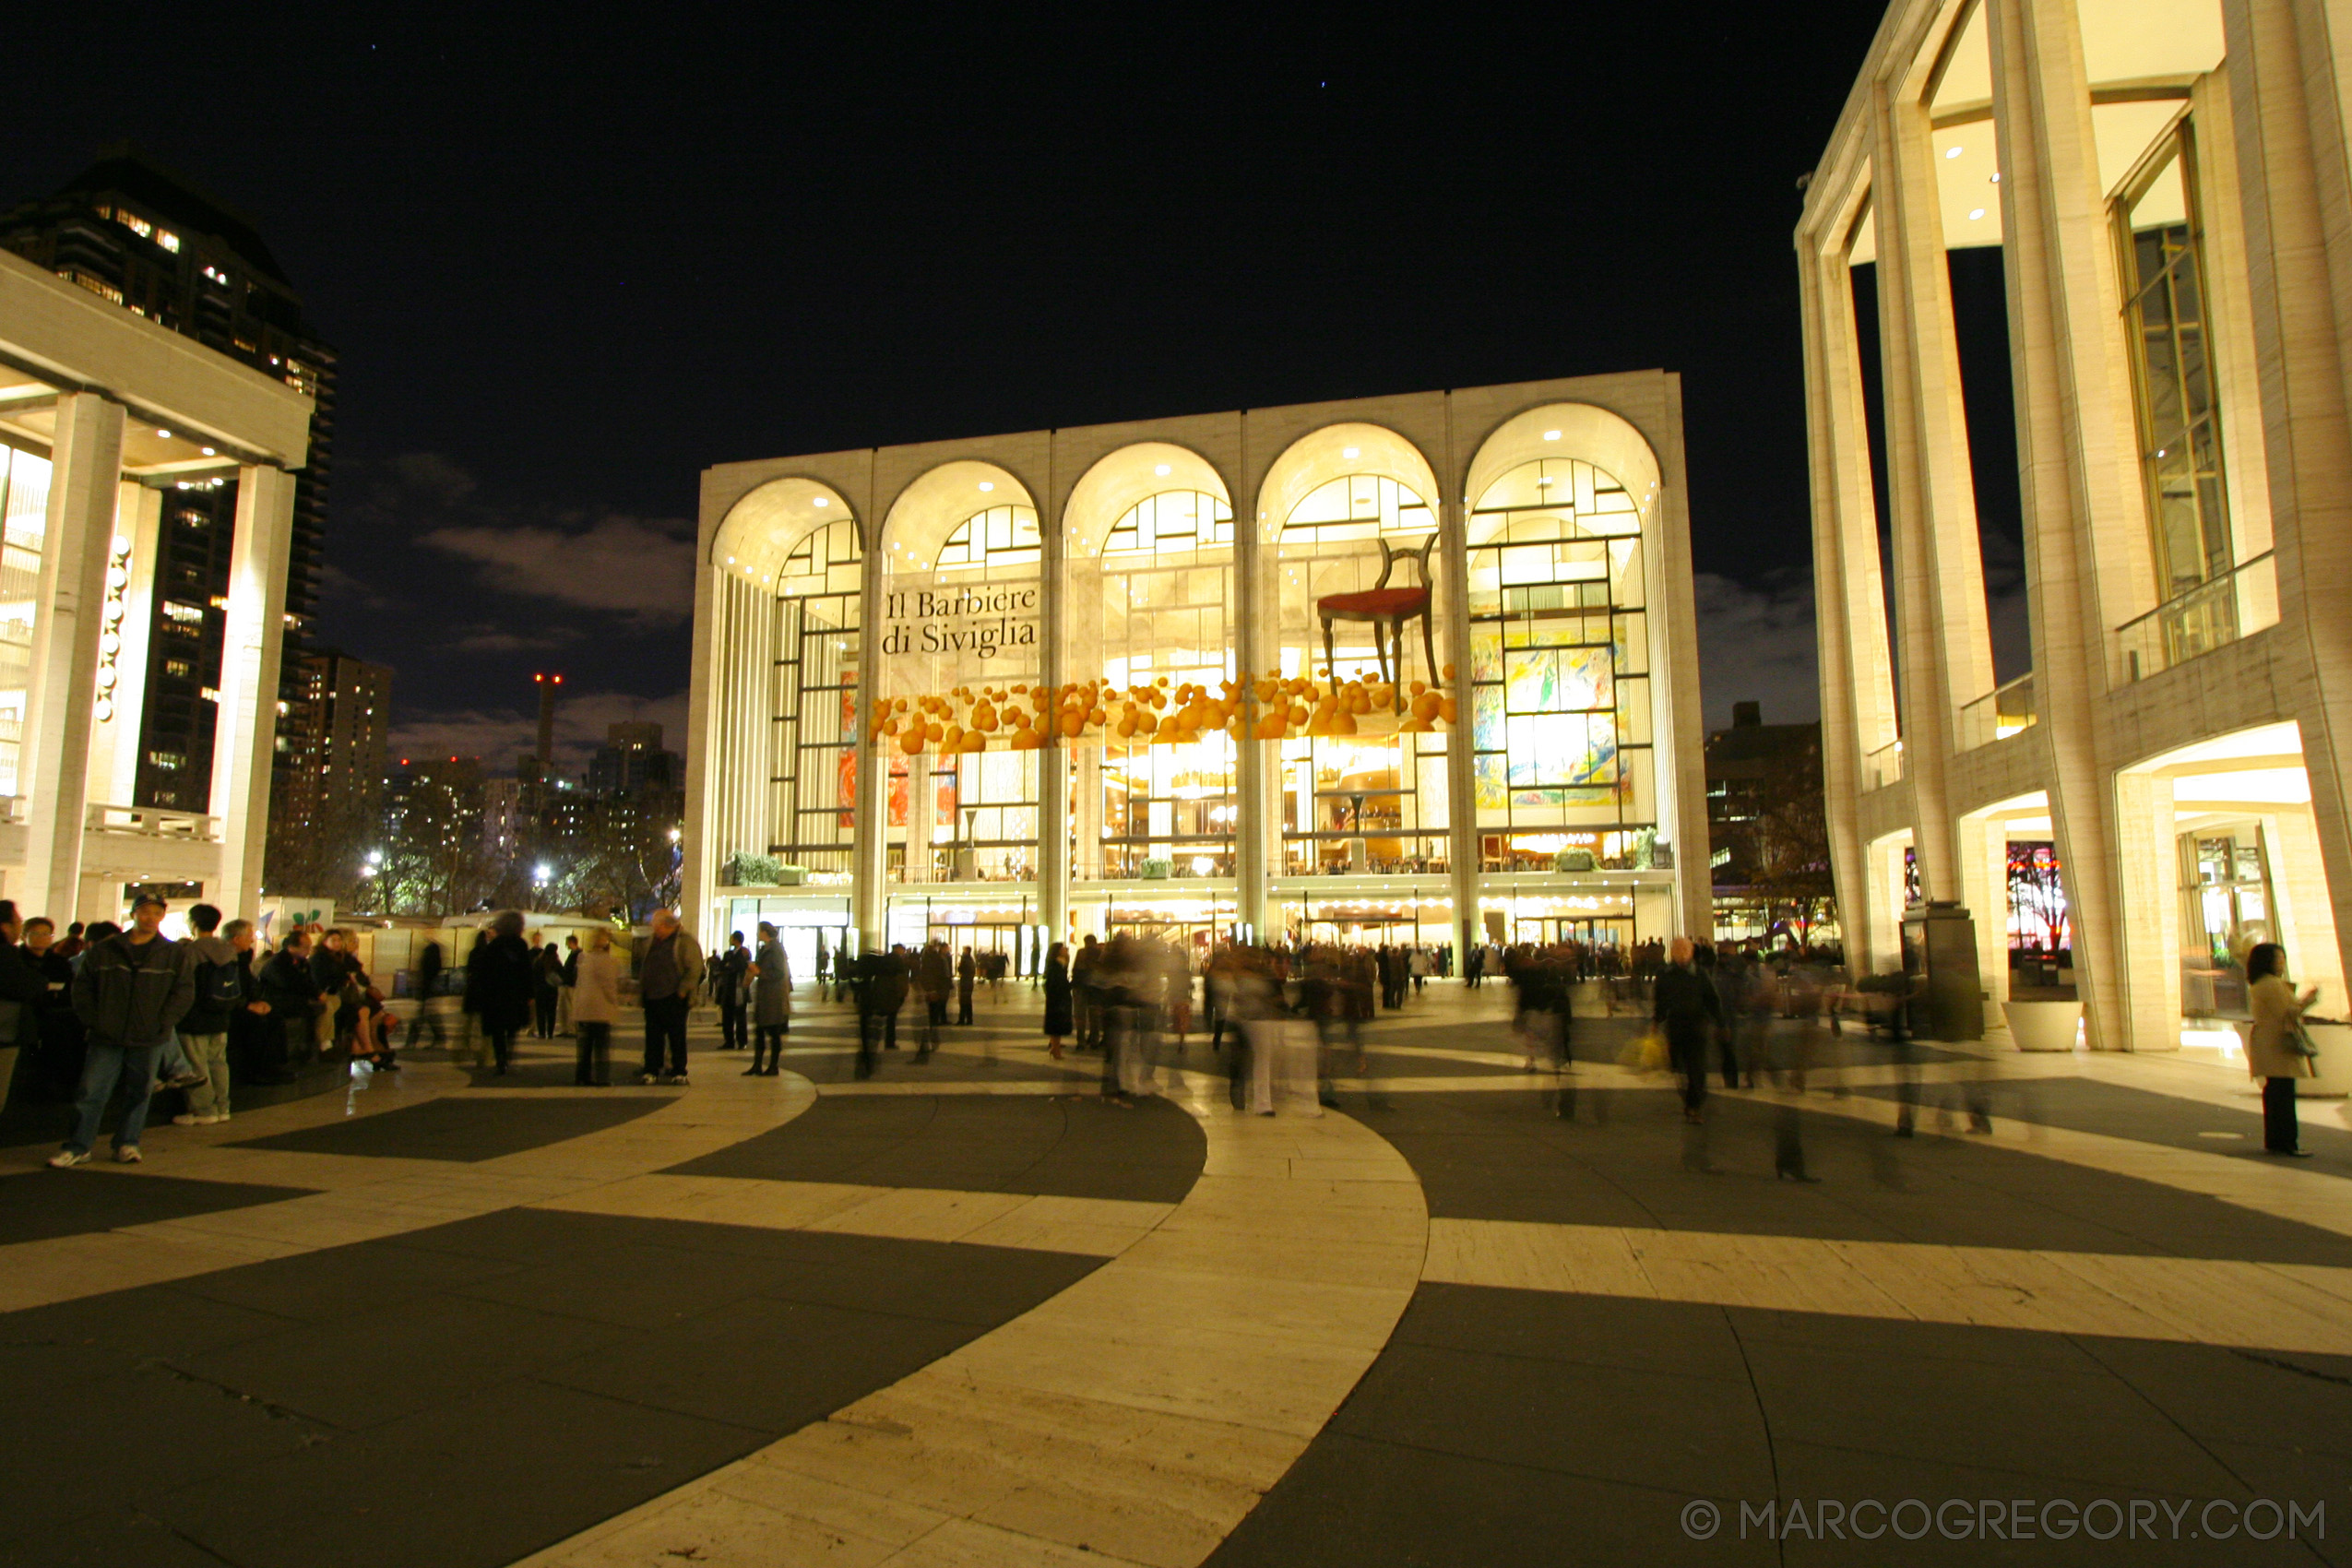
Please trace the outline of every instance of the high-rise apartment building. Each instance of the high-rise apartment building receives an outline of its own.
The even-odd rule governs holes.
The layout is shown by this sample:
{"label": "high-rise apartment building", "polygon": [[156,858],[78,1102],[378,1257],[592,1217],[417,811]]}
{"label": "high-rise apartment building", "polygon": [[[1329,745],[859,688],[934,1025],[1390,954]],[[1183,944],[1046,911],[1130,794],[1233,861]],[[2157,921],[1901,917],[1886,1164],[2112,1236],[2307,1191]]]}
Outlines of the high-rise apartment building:
{"label": "high-rise apartment building", "polygon": [[281,766],[275,815],[296,832],[325,828],[343,813],[373,814],[385,785],[391,670],[333,649],[317,649],[291,659],[292,697],[279,733]]}
{"label": "high-rise apartment building", "polygon": [[662,749],[663,727],[654,722],[630,721],[609,725],[607,743],[591,754],[588,770],[588,789],[592,795],[639,797],[654,791],[683,793],[684,776],[683,758],[677,753]]}
{"label": "high-rise apartment building", "polygon": [[[0,214],[0,244],[108,301],[285,383],[314,399],[307,464],[293,475],[295,494],[283,613],[287,645],[298,647],[308,632],[315,601],[329,472],[335,406],[336,355],[309,326],[291,283],[249,220],[122,145],[52,195]],[[136,799],[114,803],[198,812],[219,807],[208,798],[238,485],[234,477],[175,478],[167,472],[144,475],[141,481],[161,492],[163,516],[145,644],[148,666],[139,725]],[[287,659],[279,698],[298,703],[296,659]],[[276,793],[284,799],[292,754],[279,750]],[[281,738],[303,726],[291,710]]]}

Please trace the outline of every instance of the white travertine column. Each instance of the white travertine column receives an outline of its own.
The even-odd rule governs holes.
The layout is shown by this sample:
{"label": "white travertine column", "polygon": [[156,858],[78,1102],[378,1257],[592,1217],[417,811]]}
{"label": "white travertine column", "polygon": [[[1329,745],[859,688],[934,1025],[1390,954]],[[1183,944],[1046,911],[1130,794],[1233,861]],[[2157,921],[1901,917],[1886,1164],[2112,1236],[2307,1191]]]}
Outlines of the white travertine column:
{"label": "white travertine column", "polygon": [[2104,744],[2102,701],[2124,670],[2110,632],[2153,604],[2154,573],[2138,477],[2132,386],[2120,320],[2116,264],[2098,166],[2074,0],[1988,0],[1995,115],[2003,160],[2002,195],[2025,549],[2032,603],[2037,702],[2050,756],[2047,785],[2070,911],[2089,1044],[2095,1049],[2130,1049],[2134,1036],[2178,1040],[2178,984],[2174,955],[2137,951],[2126,939],[2111,763]]}
{"label": "white travertine column", "polygon": [[295,483],[292,474],[273,467],[249,466],[241,469],[232,549],[211,788],[211,813],[221,824],[220,879],[215,902],[232,916],[255,914],[260,892],[271,780]]}
{"label": "white travertine column", "polygon": [[71,919],[77,903],[105,567],[114,530],[125,418],[125,409],[93,393],[75,393],[58,398],[37,612],[30,654],[18,789],[28,799],[26,878],[17,901],[26,915],[50,910],[61,921]]}
{"label": "white travertine column", "polygon": [[[2263,412],[2279,620],[2274,639],[2300,733],[2317,845],[2325,872],[2340,976],[2352,970],[2352,830],[2344,792],[2352,780],[2352,619],[2344,612],[2345,584],[2352,579],[2352,357],[2346,341],[2352,321],[2352,178],[2346,168],[2346,138],[2352,117],[2352,5],[2343,0],[2224,0],[2237,160]],[[2300,971],[2315,971],[2310,955],[2289,956]]]}
{"label": "white travertine column", "polygon": [[[1072,835],[1069,818],[1071,754],[1058,732],[1047,732],[1044,747],[1036,754],[1038,844],[1035,863],[1039,920],[1050,932],[1049,943],[1065,940],[1072,870]],[[1052,476],[1058,465],[1049,463],[1047,513],[1040,515],[1039,683],[1053,690],[1071,678],[1065,671],[1071,667],[1070,607],[1066,499],[1055,492]]]}
{"label": "white travertine column", "polygon": [[113,662],[114,681],[100,694],[111,699],[112,719],[99,719],[94,726],[87,789],[93,803],[133,804],[136,797],[141,727],[150,650],[161,505],[161,493],[148,486],[127,481],[117,486],[115,534],[129,544],[119,623],[105,626],[103,606],[113,588],[101,589],[101,631],[113,629],[121,640]]}
{"label": "white travertine column", "polygon": [[[1237,923],[1247,925],[1257,942],[1267,941],[1271,931],[1268,867],[1270,855],[1279,843],[1278,816],[1268,822],[1267,777],[1278,769],[1279,742],[1261,742],[1253,736],[1237,742],[1235,857]],[[1251,492],[1234,496],[1233,590],[1237,663],[1243,679],[1254,681],[1277,671],[1277,661],[1265,622],[1266,606],[1274,600],[1265,577],[1271,553],[1263,548],[1260,495]],[[1248,484],[1247,419],[1244,415],[1241,462],[1235,471]],[[1254,713],[1252,704],[1244,703],[1244,713]]]}
{"label": "white travertine column", "polygon": [[1954,891],[1974,916],[1977,959],[1984,992],[1995,1008],[2008,997],[2007,882],[2008,837],[2005,818],[1978,816],[1961,818],[1955,825],[1954,836],[1959,882]]}
{"label": "white travertine column", "polygon": [[[1446,735],[1449,886],[1454,904],[1458,973],[1470,944],[1479,939],[1482,874],[1476,788],[1471,671],[1470,593],[1466,504],[1457,492],[1460,477],[1451,471],[1452,453],[1440,513],[1444,617],[1442,664],[1453,666],[1456,677],[1442,684],[1456,703],[1456,718]],[[1660,745],[1671,745],[1671,736],[1660,735]]]}
{"label": "white travertine column", "polygon": [[1834,875],[1848,964],[1858,975],[1871,971],[1878,954],[1871,939],[1876,887],[1858,824],[1863,758],[1895,740],[1891,673],[1870,462],[1861,398],[1850,275],[1840,240],[1833,255],[1810,237],[1800,243],[1800,258],[1807,386],[1825,795]]}
{"label": "white travertine column", "polygon": [[887,948],[885,909],[889,757],[874,738],[874,703],[883,692],[884,566],[880,518],[865,519],[860,604],[860,660],[855,743],[855,819],[853,828],[852,921],[858,932],[861,952]]}
{"label": "white travertine column", "polygon": [[1959,898],[1961,879],[1945,782],[1962,707],[1994,688],[1975,505],[1938,187],[1926,109],[1879,85],[1873,99],[1874,160],[1888,471],[1903,651],[1905,771],[1912,785],[1921,890],[1928,898]]}

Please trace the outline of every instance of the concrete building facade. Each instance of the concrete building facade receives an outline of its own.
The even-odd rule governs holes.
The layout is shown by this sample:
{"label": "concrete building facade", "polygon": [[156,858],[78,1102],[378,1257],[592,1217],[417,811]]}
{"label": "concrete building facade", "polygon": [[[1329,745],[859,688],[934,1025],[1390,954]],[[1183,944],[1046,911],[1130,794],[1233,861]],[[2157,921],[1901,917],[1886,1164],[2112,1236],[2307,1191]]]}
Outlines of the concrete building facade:
{"label": "concrete building facade", "polygon": [[[1890,8],[1806,196],[1800,228],[1827,791],[1841,911],[1851,955],[1867,968],[1895,963],[1907,902],[1955,900],[1974,914],[1980,967],[1995,1001],[2006,994],[2010,844],[2047,840],[2061,864],[2085,1039],[2094,1049],[2173,1049],[2190,1025],[2242,1005],[2242,957],[2255,940],[2283,940],[2298,981],[2321,985],[2323,1011],[2342,1014],[2352,911],[2352,837],[2344,784],[2352,758],[2352,627],[2340,597],[2352,574],[2352,187],[2346,131],[2352,102],[2352,6],[2340,0],[1899,0]],[[1978,508],[2012,481],[1976,460],[1995,434],[1969,421],[1953,297],[1954,251],[2000,245],[2032,670],[1995,682]]]}
{"label": "concrete building facade", "polygon": [[[704,474],[688,757],[685,904],[707,934],[775,918],[803,944],[949,939],[1022,953],[1081,932],[1134,929],[1196,944],[1232,934],[1633,942],[1709,927],[1708,864],[1678,378],[1654,372],[1180,418],[724,465]],[[1320,692],[1394,682],[1406,707],[1317,722]],[[907,728],[956,693],[960,742]],[[1119,693],[1205,694],[1123,721]],[[1244,676],[1312,688],[1277,701],[1224,688]],[[779,861],[791,886],[743,886],[743,865]],[[1056,710],[1071,686],[1092,688],[1093,713]],[[1247,707],[1206,719],[1220,695]]]}
{"label": "concrete building facade", "polygon": [[[119,918],[124,886],[141,882],[198,883],[223,908],[250,908],[258,897],[272,766],[295,472],[305,463],[312,400],[280,380],[233,362],[14,255],[0,253],[0,461],[6,461],[5,554],[0,572],[0,884],[26,914]],[[236,485],[228,585],[217,606],[226,626],[217,683],[204,695],[214,717],[206,812],[135,805],[152,603],[169,588],[159,574],[167,508],[173,498],[213,484]]]}

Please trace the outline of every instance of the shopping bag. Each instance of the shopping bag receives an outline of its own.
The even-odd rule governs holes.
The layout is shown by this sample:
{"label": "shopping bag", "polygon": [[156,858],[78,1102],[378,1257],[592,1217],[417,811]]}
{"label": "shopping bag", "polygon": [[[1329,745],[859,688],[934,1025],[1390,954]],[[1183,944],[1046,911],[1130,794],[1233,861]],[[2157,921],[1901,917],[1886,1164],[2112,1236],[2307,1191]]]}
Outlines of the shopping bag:
{"label": "shopping bag", "polygon": [[1645,1031],[1628,1047],[1621,1058],[1621,1064],[1633,1071],[1647,1074],[1663,1073],[1670,1063],[1667,1043],[1662,1032],[1653,1028]]}

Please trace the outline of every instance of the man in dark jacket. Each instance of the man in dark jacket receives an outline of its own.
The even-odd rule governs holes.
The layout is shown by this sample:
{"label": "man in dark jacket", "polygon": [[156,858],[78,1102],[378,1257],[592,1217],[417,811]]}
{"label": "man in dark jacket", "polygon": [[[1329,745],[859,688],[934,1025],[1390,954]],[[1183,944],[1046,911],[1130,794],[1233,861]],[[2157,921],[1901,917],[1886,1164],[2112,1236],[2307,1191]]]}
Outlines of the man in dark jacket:
{"label": "man in dark jacket", "polygon": [[860,1050],[856,1073],[861,1078],[870,1076],[874,1069],[876,1039],[879,1035],[883,1049],[897,1050],[896,1036],[897,1015],[907,997],[911,975],[902,949],[895,946],[887,950],[869,949],[856,963],[856,1003],[860,1018]]}
{"label": "man in dark jacket", "polygon": [[1706,1059],[1708,1043],[1726,1023],[1719,998],[1712,981],[1693,966],[1694,947],[1689,939],[1678,937],[1672,943],[1669,961],[1655,980],[1653,1019],[1665,1032],[1672,1064],[1684,1077],[1685,1120],[1697,1123],[1706,1096]]}
{"label": "man in dark jacket", "polygon": [[298,926],[290,932],[277,954],[262,966],[257,980],[258,1000],[266,1010],[266,1039],[274,1033],[276,1047],[269,1052],[263,1082],[289,1083],[293,1066],[312,1060],[316,1052],[315,1020],[326,1006],[312,967],[312,939]]}
{"label": "man in dark jacket", "polygon": [[641,1083],[687,1085],[686,1027],[693,998],[706,980],[706,963],[699,946],[672,910],[659,909],[649,917],[650,937],[639,965],[639,1000],[645,1015],[645,1042]]}
{"label": "man in dark jacket", "polygon": [[411,1051],[417,1046],[421,1030],[430,1029],[434,1045],[437,1047],[445,1044],[445,1027],[442,1015],[433,1005],[445,961],[443,947],[438,940],[428,937],[417,952],[414,971],[414,994],[418,1003],[408,1028],[406,1044]]}
{"label": "man in dark jacket", "polygon": [[87,1030],[86,1060],[78,1095],[77,1126],[62,1151],[48,1163],[62,1170],[89,1160],[102,1116],[118,1082],[128,1073],[131,1097],[113,1142],[117,1162],[137,1163],[157,1055],[195,998],[195,975],[179,946],[160,935],[159,927],[167,907],[161,897],[144,893],[133,904],[133,926],[88,950],[73,989],[74,1005]]}
{"label": "man in dark jacket", "polygon": [[22,921],[13,901],[0,899],[0,1059],[8,1062],[8,1071],[0,1071],[0,1103],[6,1103],[14,1077],[21,1074],[30,1084],[34,1068],[29,1063],[39,1054],[42,1005],[46,999],[47,983],[36,960],[18,945],[23,933]]}

